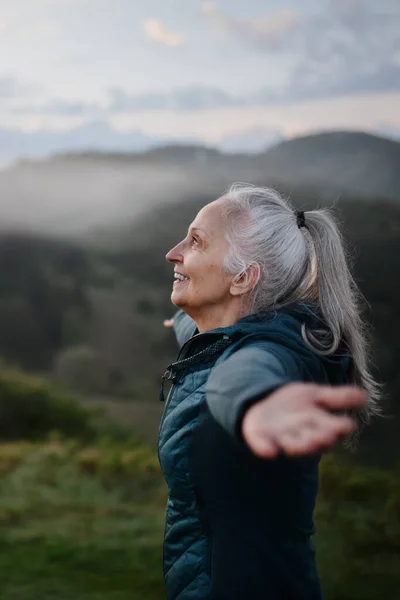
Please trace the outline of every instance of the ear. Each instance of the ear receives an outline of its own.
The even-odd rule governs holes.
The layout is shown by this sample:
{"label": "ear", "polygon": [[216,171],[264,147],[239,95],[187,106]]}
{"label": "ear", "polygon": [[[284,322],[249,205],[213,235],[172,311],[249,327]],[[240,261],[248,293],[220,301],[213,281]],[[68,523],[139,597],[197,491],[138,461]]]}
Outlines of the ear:
{"label": "ear", "polygon": [[242,295],[247,293],[253,289],[258,282],[260,277],[260,267],[258,263],[253,263],[245,270],[247,271],[242,272],[233,279],[230,289],[230,293],[235,296]]}

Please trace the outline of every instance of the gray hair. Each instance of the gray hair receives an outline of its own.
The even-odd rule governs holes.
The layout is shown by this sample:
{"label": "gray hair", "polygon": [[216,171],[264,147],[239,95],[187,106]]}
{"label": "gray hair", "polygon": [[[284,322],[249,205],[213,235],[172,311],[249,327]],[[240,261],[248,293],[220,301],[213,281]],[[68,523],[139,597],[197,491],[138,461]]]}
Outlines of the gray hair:
{"label": "gray hair", "polygon": [[380,385],[373,379],[368,367],[368,348],[366,328],[362,320],[359,307],[361,295],[349,269],[341,235],[333,217],[328,209],[305,211],[305,226],[299,228],[293,207],[276,190],[248,185],[235,184],[219,199],[227,225],[225,234],[230,248],[225,258],[224,266],[227,272],[234,275],[241,275],[253,264],[259,264],[260,275],[248,298],[250,304],[247,308],[247,313],[255,313],[282,308],[296,302],[309,302],[318,307],[324,320],[320,327],[311,330],[304,327],[302,331],[304,342],[317,353],[325,355],[334,354],[344,344],[351,356],[350,382],[360,387],[367,393],[368,404],[354,414],[359,424],[368,423],[371,417],[379,414]]}

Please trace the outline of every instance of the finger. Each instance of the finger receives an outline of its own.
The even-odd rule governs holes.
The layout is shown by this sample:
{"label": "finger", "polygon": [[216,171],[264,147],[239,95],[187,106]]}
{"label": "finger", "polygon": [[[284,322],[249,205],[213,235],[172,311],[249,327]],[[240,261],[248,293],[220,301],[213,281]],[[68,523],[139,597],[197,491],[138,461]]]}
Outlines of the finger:
{"label": "finger", "polygon": [[169,328],[173,327],[174,321],[174,319],[167,319],[163,321],[163,323],[164,327]]}
{"label": "finger", "polygon": [[261,458],[267,459],[271,459],[277,456],[279,450],[279,446],[275,443],[273,439],[266,435],[253,432],[251,435],[245,436],[245,440],[247,444],[253,453]]}
{"label": "finger", "polygon": [[342,386],[338,387],[324,386],[316,386],[314,389],[316,394],[315,399],[317,403],[333,410],[345,410],[353,408],[358,408],[364,406],[367,402],[366,394],[361,389],[354,386]]}
{"label": "finger", "polygon": [[352,432],[356,426],[355,420],[348,415],[337,415],[327,412],[321,408],[314,408],[313,412],[309,421],[312,425],[312,429],[314,430],[315,434],[332,431],[337,435],[346,435]]}

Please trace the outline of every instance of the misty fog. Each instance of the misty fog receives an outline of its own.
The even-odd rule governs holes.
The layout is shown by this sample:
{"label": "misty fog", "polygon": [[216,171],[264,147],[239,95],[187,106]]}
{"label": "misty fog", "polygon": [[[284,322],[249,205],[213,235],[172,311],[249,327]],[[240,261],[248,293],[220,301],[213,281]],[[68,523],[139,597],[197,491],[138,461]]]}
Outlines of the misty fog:
{"label": "misty fog", "polygon": [[135,164],[135,160],[109,160],[105,158],[97,159],[89,157],[62,157],[46,161],[22,163],[0,173],[0,226],[2,230],[28,230],[33,232],[72,236],[87,234],[100,228],[125,224],[127,219],[131,220],[156,206],[191,195],[208,187],[209,180],[206,170],[169,164]]}
{"label": "misty fog", "polygon": [[61,155],[48,159],[22,162],[0,172],[0,226],[2,230],[25,230],[59,236],[98,236],[127,225],[153,208],[186,199],[218,196],[234,181],[268,184],[274,186],[284,183],[288,191],[304,186],[316,190],[316,197],[321,200],[331,200],[345,194],[370,197],[397,198],[399,145],[388,140],[358,133],[336,133],[315,135],[284,142],[260,155],[226,155],[211,149],[196,147],[165,147],[143,154],[98,154],[94,153]]}

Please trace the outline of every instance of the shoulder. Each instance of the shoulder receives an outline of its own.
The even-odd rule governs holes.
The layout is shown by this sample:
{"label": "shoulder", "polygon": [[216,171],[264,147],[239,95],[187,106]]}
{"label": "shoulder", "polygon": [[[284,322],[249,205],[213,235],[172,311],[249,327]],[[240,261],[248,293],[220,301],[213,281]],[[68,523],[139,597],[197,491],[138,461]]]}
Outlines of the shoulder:
{"label": "shoulder", "polygon": [[245,337],[234,342],[224,353],[217,362],[215,366],[222,364],[227,362],[232,369],[241,369],[245,368],[250,370],[269,369],[278,370],[289,377],[294,377],[298,376],[301,370],[301,365],[300,356],[297,356],[295,352],[284,345],[268,339],[264,336],[259,334],[253,334]]}
{"label": "shoulder", "polygon": [[184,311],[180,309],[173,316],[174,323],[173,327],[177,341],[180,347],[184,345],[194,334],[196,330],[196,324]]}

